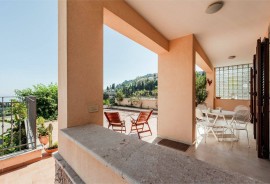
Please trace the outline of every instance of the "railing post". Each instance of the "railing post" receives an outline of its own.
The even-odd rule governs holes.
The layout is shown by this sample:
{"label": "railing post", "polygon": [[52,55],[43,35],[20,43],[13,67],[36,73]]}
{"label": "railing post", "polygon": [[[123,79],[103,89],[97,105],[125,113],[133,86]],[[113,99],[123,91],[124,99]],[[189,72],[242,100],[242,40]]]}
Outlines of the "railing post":
{"label": "railing post", "polygon": [[26,96],[26,101],[28,109],[28,117],[29,123],[33,136],[34,146],[34,150],[36,147],[36,120],[37,116],[36,109],[36,97],[32,96],[28,96],[27,98]]}
{"label": "railing post", "polygon": [[[2,115],[2,138],[1,143],[3,146],[4,142],[4,97],[2,97],[2,105],[1,103],[2,107],[1,105]],[[3,153],[4,155],[4,150]]]}

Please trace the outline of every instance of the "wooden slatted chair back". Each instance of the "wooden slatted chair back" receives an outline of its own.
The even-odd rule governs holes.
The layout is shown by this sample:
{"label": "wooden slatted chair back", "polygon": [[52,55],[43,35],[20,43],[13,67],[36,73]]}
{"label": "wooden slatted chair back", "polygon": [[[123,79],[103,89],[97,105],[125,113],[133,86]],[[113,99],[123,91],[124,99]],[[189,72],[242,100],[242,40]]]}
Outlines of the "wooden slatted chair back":
{"label": "wooden slatted chair back", "polygon": [[140,112],[140,113],[137,119],[137,122],[147,122],[151,115],[153,111],[153,110],[149,111],[144,111]]}
{"label": "wooden slatted chair back", "polygon": [[105,115],[109,123],[121,123],[120,116],[118,112],[104,112]]}

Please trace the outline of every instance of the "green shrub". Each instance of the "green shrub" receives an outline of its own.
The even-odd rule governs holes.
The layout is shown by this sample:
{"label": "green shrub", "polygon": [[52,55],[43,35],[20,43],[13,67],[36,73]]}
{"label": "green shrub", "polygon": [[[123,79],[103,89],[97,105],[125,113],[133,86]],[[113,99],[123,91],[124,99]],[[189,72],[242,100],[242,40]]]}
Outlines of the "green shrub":
{"label": "green shrub", "polygon": [[103,99],[105,100],[109,99],[109,94],[106,92],[104,92],[103,95]]}
{"label": "green shrub", "polygon": [[119,103],[120,102],[123,101],[124,97],[124,95],[122,91],[123,90],[119,90],[116,92],[116,96],[115,97]]}
{"label": "green shrub", "polygon": [[108,99],[104,100],[103,101],[103,105],[110,105],[110,100]]}
{"label": "green shrub", "polygon": [[37,116],[40,117],[40,116],[48,120],[53,120],[57,119],[58,113],[58,86],[55,84],[44,85],[42,84],[37,84],[39,85],[34,85],[33,88],[29,88],[21,90],[15,90],[15,94],[20,98],[22,99],[27,96],[35,96],[37,99]]}
{"label": "green shrub", "polygon": [[[3,133],[3,141],[1,145],[0,143],[0,150],[2,149],[6,149],[4,151],[0,151],[0,156],[1,155],[3,155],[15,152],[21,150],[27,149],[28,146],[26,145],[20,147],[12,148],[9,147],[18,146],[21,144],[26,144],[27,142],[26,130],[25,129],[24,121],[27,117],[27,111],[26,106],[24,103],[16,101],[17,100],[12,100],[12,112],[15,118],[13,119],[13,123],[11,128],[7,129],[7,131]],[[10,122],[8,123],[11,123],[11,119]]]}
{"label": "green shrub", "polygon": [[206,90],[206,85],[207,83],[206,78],[206,74],[203,72],[204,73],[196,72],[196,100],[197,104],[203,103],[206,99],[208,95],[208,92]]}
{"label": "green shrub", "polygon": [[115,97],[113,97],[109,99],[110,105],[115,105],[116,104],[115,101]]}

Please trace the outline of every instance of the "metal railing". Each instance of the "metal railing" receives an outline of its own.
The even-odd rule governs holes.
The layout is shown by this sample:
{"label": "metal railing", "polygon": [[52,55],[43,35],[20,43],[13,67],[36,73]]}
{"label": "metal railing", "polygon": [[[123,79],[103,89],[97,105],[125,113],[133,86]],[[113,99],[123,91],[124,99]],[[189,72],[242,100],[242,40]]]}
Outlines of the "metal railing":
{"label": "metal railing", "polygon": [[19,151],[27,149],[36,149],[36,98],[33,96],[28,96],[22,99],[19,99],[15,97],[1,97],[0,106],[0,121],[1,125],[0,134],[0,156]]}

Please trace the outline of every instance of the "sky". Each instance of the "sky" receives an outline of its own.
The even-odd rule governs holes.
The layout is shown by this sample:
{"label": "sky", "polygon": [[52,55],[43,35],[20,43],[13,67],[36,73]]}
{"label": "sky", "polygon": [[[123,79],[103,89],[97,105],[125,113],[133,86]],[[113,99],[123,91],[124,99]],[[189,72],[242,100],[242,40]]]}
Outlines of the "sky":
{"label": "sky", "polygon": [[114,84],[112,83],[118,84],[126,80],[134,79],[138,76],[142,76],[151,73],[158,73],[158,55],[144,47],[126,37],[119,33],[104,25],[104,52],[103,50],[104,56],[104,81],[103,85],[104,89],[109,85]]}
{"label": "sky", "polygon": [[39,83],[46,84],[57,82],[57,54],[58,50],[57,41],[57,0],[0,0],[0,96],[5,96],[14,95],[14,89],[23,89]]}
{"label": "sky", "polygon": [[[57,83],[58,61],[58,27],[57,0],[0,0],[0,96],[9,96],[14,95],[14,90],[28,88],[38,84],[44,84]],[[103,85],[104,89],[113,83],[118,84],[125,80],[129,80],[150,73],[157,73],[158,67],[158,56],[146,48],[104,25],[104,78]]]}

